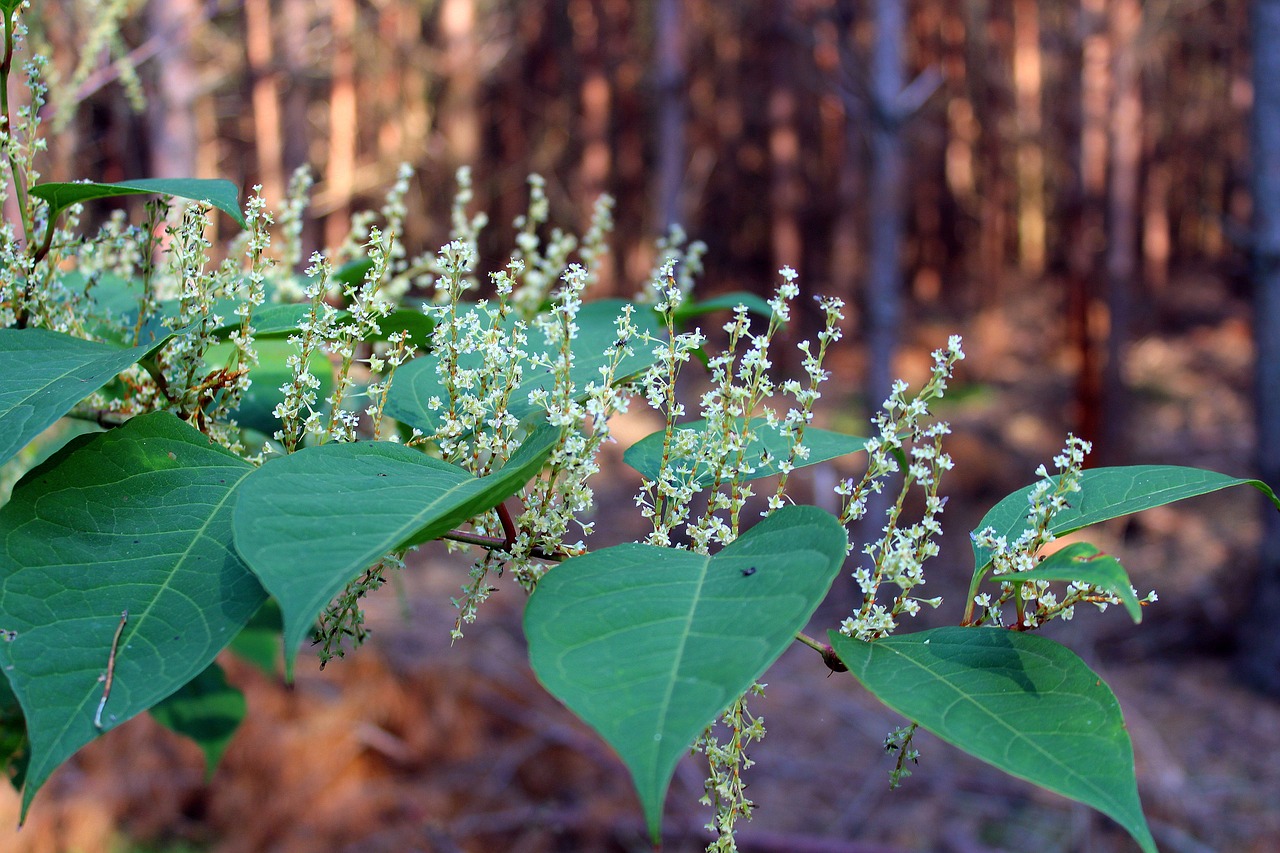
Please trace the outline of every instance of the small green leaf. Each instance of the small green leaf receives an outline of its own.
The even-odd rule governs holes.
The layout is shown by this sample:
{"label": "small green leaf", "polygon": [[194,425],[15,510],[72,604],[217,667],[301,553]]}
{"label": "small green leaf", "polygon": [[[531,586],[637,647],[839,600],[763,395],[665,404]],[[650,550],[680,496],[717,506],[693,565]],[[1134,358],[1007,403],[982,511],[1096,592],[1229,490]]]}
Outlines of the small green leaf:
{"label": "small green leaf", "polygon": [[[201,672],[259,608],[265,596],[259,584],[231,547],[231,506],[237,485],[255,469],[169,413],[137,416],[118,429],[76,439],[24,478],[0,513],[0,628],[8,632],[0,642],[0,662],[24,711],[31,743],[31,759],[22,810],[57,766],[100,733],[155,705]],[[112,687],[104,705],[106,671],[113,666]]]}
{"label": "small green leaf", "polygon": [[51,221],[70,205],[97,199],[142,194],[161,194],[206,203],[228,214],[243,228],[247,226],[240,208],[238,188],[229,181],[221,179],[139,179],[113,183],[47,183],[34,186],[30,191],[31,195],[47,202],[50,208],[48,217]]}
{"label": "small green leaf", "polygon": [[[252,385],[242,394],[238,408],[231,414],[239,424],[270,436],[282,426],[274,412],[275,407],[285,399],[281,387],[294,382],[294,373],[287,360],[298,353],[297,348],[285,340],[268,340],[257,342],[259,363],[252,368],[249,375]],[[333,382],[333,367],[323,352],[313,351],[308,363],[309,371],[319,381],[315,391],[318,399],[323,400],[329,395]],[[232,343],[218,343],[205,353],[205,360],[210,369],[225,365],[234,350]]]}
{"label": "small green leaf", "polygon": [[781,508],[713,557],[642,544],[619,545],[569,560],[545,574],[527,605],[524,621],[532,667],[545,687],[610,743],[629,769],[643,805],[650,834],[658,838],[664,798],[675,766],[697,736],[778,658],[824,598],[845,557],[848,536],[835,518],[813,506]]}
{"label": "small green leaf", "polygon": [[168,337],[141,347],[125,349],[42,329],[2,329],[0,333],[0,439],[0,463],[10,458],[83,399],[96,391],[122,371],[153,353]]}
{"label": "small green leaf", "polygon": [[0,0],[0,8],[6,15],[12,15],[22,4],[25,0]]}
{"label": "small green leaf", "polygon": [[228,648],[234,654],[254,666],[270,678],[276,676],[278,664],[281,655],[282,615],[278,604],[272,599],[268,599],[233,640]]}
{"label": "small green leaf", "polygon": [[1100,553],[1096,546],[1081,542],[1071,544],[1050,555],[1031,570],[998,576],[997,580],[1001,582],[1039,581],[1061,581],[1086,583],[1111,593],[1120,598],[1127,612],[1136,624],[1142,621],[1141,604],[1134,593],[1128,574],[1115,557]]}
{"label": "small green leaf", "polygon": [[0,673],[0,768],[16,792],[21,791],[25,780],[27,766],[29,759],[29,744],[26,734],[26,726],[21,707],[9,684],[8,679]]}
{"label": "small green leaf", "polygon": [[[267,304],[256,308],[251,315],[251,324],[254,328],[254,336],[258,339],[282,337],[297,333],[299,324],[309,316],[311,308],[310,304]],[[211,312],[230,317],[229,321],[211,331],[212,335],[222,338],[228,337],[230,333],[241,328],[242,324],[240,319],[234,316],[235,304],[230,301],[213,306]],[[177,303],[172,303],[172,307],[176,316]]]}
{"label": "small green leaf", "polygon": [[402,332],[407,334],[409,343],[414,344],[420,353],[430,347],[434,323],[432,319],[419,311],[407,309],[393,310],[389,315],[378,320],[379,332],[373,339],[386,341],[394,332]]}
{"label": "small green leaf", "polygon": [[674,319],[679,326],[694,318],[718,311],[733,311],[740,305],[744,305],[750,312],[766,318],[771,317],[773,312],[767,301],[758,295],[747,292],[731,292],[698,302],[683,302],[674,313]]}
{"label": "small green leaf", "polygon": [[[1091,469],[1083,472],[1080,481],[1081,490],[1067,498],[1071,505],[1054,516],[1050,529],[1055,535],[1063,535],[1096,523],[1239,485],[1250,485],[1258,489],[1280,509],[1280,499],[1263,481],[1233,477],[1193,467],[1146,465]],[[1001,500],[982,519],[975,532],[991,528],[1012,543],[1027,529],[1028,497],[1034,485],[1013,493]],[[975,572],[982,572],[992,559],[992,552],[975,545]]]}
{"label": "small green leaf", "polygon": [[[449,396],[443,380],[440,359],[433,353],[418,358],[399,368],[390,390],[386,410],[387,415],[431,435],[438,433],[442,414],[431,409],[429,402],[433,397],[448,403]],[[615,322],[627,304],[621,300],[603,300],[584,304],[577,317],[578,335],[572,346],[574,359],[570,374],[575,387],[584,395],[587,383],[601,381],[600,369],[615,359],[617,336]],[[507,411],[521,422],[540,408],[529,401],[529,394],[536,389],[550,389],[556,380],[549,371],[526,364],[523,382],[510,393]],[[632,354],[623,356],[615,375],[616,381],[632,378],[655,363],[654,345],[637,340],[630,342]],[[637,311],[633,315],[633,323],[640,331],[656,338],[661,333],[651,311]],[[538,330],[530,330],[528,344],[523,348],[530,354],[556,358]],[[460,356],[459,367],[474,370],[483,364],[483,353],[476,352]]]}
{"label": "small green leaf", "polygon": [[832,646],[853,675],[884,704],[953,745],[1007,773],[1087,805],[1113,818],[1149,853],[1157,851],[1138,798],[1132,747],[1118,702],[1107,685],[1070,650],[1050,640],[1029,634],[998,629],[949,627],[864,642],[830,631]]}
{"label": "small green leaf", "polygon": [[150,709],[151,716],[165,727],[194,741],[204,753],[206,764],[206,781],[211,778],[234,734],[245,715],[247,706],[243,693],[227,682],[224,672],[217,663],[211,663],[205,670],[162,702]]}
{"label": "small green leaf", "polygon": [[315,619],[344,586],[385,555],[433,539],[499,504],[536,475],[561,433],[549,425],[532,434],[501,470],[479,480],[464,470],[401,445],[387,442],[334,443],[308,448],[268,462],[252,474],[241,489],[234,516],[235,545],[283,611],[286,676],[291,679],[297,650],[312,628]]}
{"label": "small green leaf", "polygon": [[[788,461],[791,440],[781,432],[781,426],[770,426],[762,416],[738,420],[736,430],[741,433],[749,430],[752,436],[744,451],[743,462],[754,467],[754,472],[742,476],[742,480],[752,480],[778,473],[778,464]],[[793,464],[795,468],[805,467],[849,454],[864,451],[867,439],[810,427],[806,427],[802,445],[810,450],[808,457],[802,460],[797,458]],[[665,431],[658,431],[640,440],[625,451],[623,461],[651,480],[656,480],[663,470]],[[678,481],[690,483],[696,490],[712,485],[714,473],[704,460],[694,472],[692,459],[672,454],[668,461],[668,468]],[[720,446],[721,440],[718,429],[712,429],[704,418],[676,426],[677,431],[687,430],[699,433],[701,446]],[[766,453],[771,458],[767,463],[762,461]]]}

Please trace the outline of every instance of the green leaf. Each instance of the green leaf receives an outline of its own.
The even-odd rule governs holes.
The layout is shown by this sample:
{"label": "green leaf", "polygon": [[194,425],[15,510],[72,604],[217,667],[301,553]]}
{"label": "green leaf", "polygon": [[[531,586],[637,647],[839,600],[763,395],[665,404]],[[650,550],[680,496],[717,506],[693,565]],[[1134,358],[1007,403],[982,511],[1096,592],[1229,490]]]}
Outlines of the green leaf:
{"label": "green leaf", "polygon": [[641,800],[652,836],[658,838],[663,801],[677,762],[698,735],[779,657],[821,602],[845,558],[847,535],[836,519],[814,506],[783,507],[711,558],[682,550],[638,544],[619,545],[566,561],[545,574],[527,605],[524,621],[532,667],[544,686],[610,743],[628,767]]}
{"label": "green leaf", "polygon": [[[298,332],[298,324],[309,316],[311,308],[310,304],[268,304],[257,307],[250,316],[256,339],[261,339],[287,336]],[[222,338],[228,337],[230,333],[241,328],[242,324],[240,318],[234,316],[235,302],[227,301],[212,306],[211,312],[230,317],[229,321],[211,331],[212,335]],[[175,317],[178,303],[174,302],[164,307],[172,307]]]}
{"label": "green leaf", "polygon": [[224,672],[217,663],[211,663],[205,670],[150,711],[153,718],[167,728],[194,741],[204,753],[206,764],[206,782],[210,779],[246,712],[247,705],[243,693],[227,682]]}
{"label": "green leaf", "polygon": [[[282,425],[274,413],[276,405],[285,399],[281,386],[293,383],[294,374],[286,359],[299,353],[297,348],[285,340],[261,340],[257,344],[259,363],[253,367],[249,375],[252,385],[242,394],[238,408],[231,414],[239,424],[270,436]],[[323,352],[313,351],[308,363],[309,370],[319,383],[315,391],[318,400],[324,400],[331,392],[333,381],[333,367]],[[232,343],[218,343],[205,352],[205,362],[212,369],[226,364],[234,349]]]}
{"label": "green leaf", "polygon": [[745,305],[750,312],[766,318],[771,317],[773,312],[767,301],[758,295],[747,292],[731,292],[698,302],[683,302],[674,313],[674,319],[679,326],[696,317],[722,310],[733,311],[740,305]]}
{"label": "green leaf", "polygon": [[22,803],[24,812],[34,794],[59,764],[100,733],[94,721],[105,690],[103,679],[114,658],[113,684],[100,718],[104,731],[155,705],[201,672],[244,625],[265,599],[259,584],[231,547],[231,506],[235,489],[253,468],[169,413],[138,416],[120,428],[75,440],[20,481],[10,502],[0,509],[0,628],[10,633],[0,644],[0,661],[26,716],[32,757]]}
{"label": "green leaf", "polygon": [[11,15],[21,6],[24,0],[0,0],[0,10],[3,10],[6,14]]}
{"label": "green leaf", "polygon": [[[1280,501],[1270,487],[1258,480],[1231,477],[1219,473],[1191,467],[1147,465],[1091,469],[1083,472],[1080,480],[1081,490],[1068,498],[1072,506],[1054,515],[1050,531],[1057,535],[1063,535],[1096,523],[1239,485],[1250,485],[1262,492],[1280,509]],[[1027,529],[1028,496],[1035,486],[1031,485],[1011,494],[1000,501],[984,516],[974,533],[990,528],[1012,543]],[[980,572],[991,562],[993,552],[975,545],[975,571]]]}
{"label": "green leaf", "polygon": [[374,340],[386,341],[393,332],[405,332],[410,342],[421,352],[430,347],[434,321],[420,311],[408,309],[393,310],[389,315],[378,320],[379,331]]}
{"label": "green leaf", "polygon": [[[752,436],[744,451],[744,461],[756,469],[742,480],[752,480],[778,473],[778,464],[787,461],[791,441],[781,432],[781,425],[770,426],[762,416],[737,420],[736,430],[740,433],[749,430]],[[865,450],[866,438],[841,434],[808,426],[805,430],[802,444],[809,449],[809,458],[793,462],[796,469]],[[662,471],[665,434],[664,429],[645,437],[624,451],[624,461],[651,480],[657,480]],[[689,482],[695,489],[709,487],[713,482],[715,471],[703,460],[694,472],[694,459],[673,454],[668,462],[670,472],[681,482]],[[688,430],[699,433],[701,446],[717,446],[721,444],[720,430],[710,426],[707,420],[701,419],[676,426],[677,431]],[[766,453],[773,459],[767,464],[761,461]]]}
{"label": "green leaf", "polygon": [[1000,629],[947,627],[863,643],[831,630],[830,637],[834,650],[856,678],[884,704],[955,746],[1009,774],[1092,807],[1116,820],[1149,853],[1156,852],[1138,797],[1132,747],[1117,700],[1107,685],[1070,650],[1043,637]]}
{"label": "green leaf", "polygon": [[279,606],[273,599],[268,599],[229,645],[229,651],[257,668],[270,678],[277,674],[277,666],[281,652],[282,616]]}
{"label": "green leaf", "polygon": [[2,329],[0,333],[0,429],[0,462],[7,460],[86,397],[96,391],[122,371],[153,353],[167,338],[137,348],[124,349],[42,329]]}
{"label": "green leaf", "polygon": [[49,206],[48,219],[53,220],[65,209],[71,205],[97,199],[142,194],[161,194],[206,203],[228,214],[243,228],[247,226],[240,208],[238,188],[229,181],[221,179],[139,179],[113,183],[46,183],[31,187],[30,194],[47,202]]}
{"label": "green leaf", "polygon": [[1115,557],[1102,553],[1093,545],[1081,542],[1071,544],[1050,555],[1031,570],[998,576],[999,582],[1042,581],[1061,581],[1086,583],[1111,593],[1120,598],[1127,612],[1136,624],[1142,621],[1141,605],[1133,590],[1128,574]]}
{"label": "green leaf", "polygon": [[26,734],[26,726],[21,707],[6,677],[0,674],[0,768],[16,791],[21,791],[24,783],[29,756],[29,744]]}
{"label": "green leaf", "polygon": [[[437,434],[442,415],[430,409],[429,401],[434,397],[448,403],[448,394],[442,376],[440,359],[434,353],[418,358],[399,368],[389,393],[386,414],[429,435]],[[579,331],[572,348],[574,359],[570,374],[575,387],[584,393],[587,383],[601,381],[600,368],[606,366],[615,357],[616,329],[614,323],[628,303],[618,300],[602,300],[583,304],[577,319]],[[530,367],[526,362],[524,381],[511,392],[507,411],[521,422],[540,408],[529,401],[529,394],[536,389],[550,389],[554,384],[554,376],[543,369]],[[634,377],[654,363],[653,346],[640,341],[632,341],[632,354],[623,356],[615,374],[617,382]],[[642,332],[656,337],[661,333],[651,311],[636,310],[632,322]],[[539,331],[530,329],[526,353],[555,357]],[[459,366],[465,369],[475,369],[483,365],[484,354],[476,352],[460,356]]]}
{"label": "green leaf", "polygon": [[499,504],[536,475],[561,433],[549,425],[535,432],[499,471],[479,479],[462,469],[403,446],[387,442],[334,443],[308,448],[263,464],[242,486],[234,515],[235,545],[283,611],[286,676],[291,679],[297,649],[310,632],[317,616],[350,581],[387,554],[431,540]]}

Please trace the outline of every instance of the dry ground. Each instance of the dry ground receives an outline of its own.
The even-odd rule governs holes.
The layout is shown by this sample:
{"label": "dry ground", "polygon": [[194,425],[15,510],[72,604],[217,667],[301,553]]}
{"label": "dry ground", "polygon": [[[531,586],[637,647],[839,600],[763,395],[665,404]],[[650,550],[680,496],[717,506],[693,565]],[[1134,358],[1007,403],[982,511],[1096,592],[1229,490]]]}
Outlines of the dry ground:
{"label": "dry ground", "polygon": [[[249,695],[250,715],[210,784],[204,781],[199,753],[146,719],[136,720],[85,749],[41,791],[25,829],[0,831],[0,851],[99,851],[545,851],[644,850],[639,811],[622,766],[596,738],[536,685],[524,662],[518,617],[521,594],[508,586],[463,642],[449,649],[450,597],[466,568],[427,548],[397,593],[388,587],[370,608],[375,637],[365,650],[320,672],[304,665],[293,689],[231,660],[231,676]],[[1162,851],[1280,851],[1280,702],[1253,695],[1234,680],[1229,664],[1230,630],[1242,606],[1256,532],[1256,497],[1243,489],[1156,511],[1100,530],[1089,538],[1123,558],[1141,592],[1154,585],[1162,599],[1136,630],[1117,613],[1085,614],[1055,632],[1101,672],[1118,694],[1134,740],[1142,796]],[[1132,851],[1132,843],[1104,817],[1008,778],[926,735],[918,739],[922,764],[898,792],[886,789],[889,762],[878,744],[898,720],[844,676],[830,676],[813,653],[797,646],[768,673],[769,695],[754,707],[768,719],[769,735],[757,751],[750,791],[761,809],[742,837],[743,851]],[[955,622],[967,574],[966,533],[994,500],[1029,481],[1034,467],[1060,445],[1070,394],[1070,361],[1058,345],[1058,314],[1031,293],[1002,312],[978,317],[968,330],[962,394],[942,412],[956,427],[948,538],[930,583],[950,599],[934,619]],[[1252,440],[1247,392],[1250,355],[1246,306],[1210,279],[1170,289],[1160,302],[1161,337],[1144,329],[1132,352],[1134,461],[1197,464],[1232,473],[1246,473]],[[668,804],[666,851],[695,851],[703,845],[700,770],[688,762],[677,773]],[[927,364],[927,351],[956,329],[927,316],[901,366],[915,379]],[[0,826],[15,824],[17,796],[0,792]],[[627,487],[614,484],[603,502],[625,512]],[[610,529],[618,536],[627,524],[609,511]]]}

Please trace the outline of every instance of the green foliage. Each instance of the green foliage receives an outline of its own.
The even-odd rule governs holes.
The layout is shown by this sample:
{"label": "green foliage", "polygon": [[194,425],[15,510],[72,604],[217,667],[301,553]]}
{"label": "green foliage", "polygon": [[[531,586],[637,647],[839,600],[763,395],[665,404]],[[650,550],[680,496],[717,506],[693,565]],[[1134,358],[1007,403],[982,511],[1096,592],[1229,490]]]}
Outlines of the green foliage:
{"label": "green foliage", "polygon": [[[1083,471],[1080,481],[1081,492],[1077,501],[1056,514],[1049,529],[1053,534],[1064,535],[1098,523],[1239,485],[1253,485],[1280,509],[1280,500],[1268,485],[1257,480],[1232,477],[1203,469],[1175,466],[1142,465],[1114,468],[1100,468]],[[1012,540],[1027,528],[1026,510],[1029,494],[1034,487],[1030,486],[1005,497],[984,516],[977,529],[993,528],[997,533]],[[992,551],[975,545],[975,571],[982,571],[991,563]]]}
{"label": "green foliage", "polygon": [[853,675],[883,703],[952,744],[1010,774],[1098,809],[1118,821],[1148,853],[1156,850],[1141,809],[1134,774],[1133,752],[1120,709],[1112,691],[1073,652],[1048,639],[1014,631],[980,628],[941,628],[865,643],[831,632],[832,646]]}
{"label": "green foliage", "polygon": [[[666,467],[676,477],[686,479],[696,488],[707,488],[716,477],[713,465],[697,453],[684,454],[663,449],[667,442],[667,432],[662,430],[645,437],[627,449],[624,454],[624,461],[647,478],[657,479]],[[779,474],[780,465],[787,461],[792,442],[782,424],[770,424],[763,418],[738,418],[734,421],[736,432],[749,437],[742,454],[753,462],[754,470],[742,477],[745,482]],[[865,450],[866,439],[812,427],[806,429],[800,445],[809,451],[803,461],[795,463],[794,468],[814,465]],[[723,439],[718,428],[704,418],[677,425],[676,431],[689,431],[696,434],[699,447],[718,445]]]}
{"label": "green foliage", "polygon": [[159,704],[151,708],[151,716],[167,728],[192,740],[200,747],[205,756],[207,781],[211,777],[247,710],[247,706],[243,693],[228,683],[221,667],[214,663]]}
{"label": "green foliage", "polygon": [[[231,513],[236,487],[255,469],[168,413],[138,416],[116,430],[77,439],[26,476],[0,511],[0,627],[7,632],[0,646],[0,663],[24,711],[32,754],[24,791],[24,809],[54,768],[94,737],[160,702],[204,670],[264,602],[262,587],[231,546]],[[115,671],[104,713],[96,715],[109,667]],[[126,612],[122,634],[112,642]]]}
{"label": "green foliage", "polygon": [[[1266,484],[1193,469],[1157,466],[1082,471],[1086,443],[1071,437],[1053,475],[999,502],[974,533],[975,569],[962,626],[890,636],[929,601],[914,597],[941,530],[944,425],[929,417],[963,351],[953,337],[915,397],[899,383],[862,438],[813,427],[828,346],[840,340],[841,302],[824,297],[817,345],[798,344],[805,381],[773,379],[771,351],[800,291],[789,268],[771,299],[733,293],[698,302],[689,297],[700,251],[675,234],[657,247],[663,261],[636,299],[582,302],[605,250],[611,204],[602,201],[583,240],[556,230],[543,241],[548,206],[540,179],[530,179],[530,211],[519,219],[510,263],[489,279],[492,298],[472,302],[480,216],[468,215],[469,173],[461,172],[449,243],[434,257],[410,258],[397,239],[408,175],[390,192],[381,218],[364,219],[335,262],[318,254],[300,277],[296,227],[307,199],[289,200],[283,248],[273,256],[270,212],[256,195],[244,207],[227,181],[168,180],[73,184],[27,181],[39,143],[16,131],[2,155],[23,221],[0,226],[0,460],[31,465],[22,450],[63,416],[107,429],[73,438],[21,478],[0,515],[0,758],[27,807],[54,770],[84,744],[143,711],[199,743],[211,773],[246,709],[214,658],[227,648],[268,672],[294,673],[299,646],[316,635],[325,661],[363,637],[361,603],[415,548],[440,539],[475,553],[452,634],[458,638],[502,577],[531,592],[524,619],[531,664],[545,687],[611,743],[630,771],[655,840],[674,766],[690,749],[706,757],[715,850],[734,849],[734,822],[749,817],[746,747],[765,733],[746,705],[760,677],[793,639],[814,648],[832,671],[847,667],[868,690],[912,722],[888,740],[904,752],[917,724],[1007,772],[1109,814],[1147,851],[1155,849],[1138,800],[1131,746],[1112,692],[1066,647],[1027,633],[1086,604],[1121,605],[1139,622],[1142,604],[1118,559],[1079,542],[1041,559],[1056,534],[1234,485],[1252,485],[1280,504]],[[640,399],[667,425],[624,452],[644,478],[635,502],[653,531],[639,541],[591,551],[593,480],[613,417]],[[91,238],[58,228],[59,214],[85,201],[144,192],[195,201],[170,220],[166,248],[155,240],[159,216],[137,231],[114,226]],[[866,452],[866,474],[838,484],[839,516],[788,502],[791,470]],[[800,633],[844,570],[858,586],[859,606],[823,644]],[[215,208],[247,229],[227,263],[215,263],[203,237]],[[734,313],[719,353],[693,321],[726,308]],[[884,533],[848,568],[848,526],[865,522]],[[0,0],[8,36],[0,87],[7,94],[17,0]],[[705,366],[697,412],[686,410],[686,364]],[[869,494],[896,494],[884,519],[865,519]],[[758,516],[752,486],[773,476]],[[1000,592],[977,594],[988,575]]]}
{"label": "green foliage", "polygon": [[43,200],[49,205],[48,219],[52,222],[68,207],[92,200],[133,195],[158,194],[206,203],[228,214],[243,228],[246,224],[240,205],[238,188],[229,181],[218,179],[142,179],[112,183],[95,183],[91,182],[38,184],[30,188],[30,195]]}
{"label": "green foliage", "polygon": [[832,516],[814,507],[785,507],[712,557],[640,544],[619,545],[569,560],[547,576],[529,600],[524,619],[531,665],[544,686],[605,738],[629,767],[655,841],[659,837],[663,801],[676,764],[698,734],[748,688],[779,657],[822,600],[840,568],[847,546],[846,533]]}
{"label": "green foliage", "polygon": [[282,609],[286,672],[291,676],[297,649],[328,602],[355,577],[381,557],[439,537],[469,519],[482,514],[510,496],[540,470],[559,432],[546,426],[532,435],[506,465],[488,477],[476,478],[464,470],[397,444],[364,442],[320,445],[268,462],[247,478],[239,493],[234,516],[235,546]]}
{"label": "green foliage", "polygon": [[[427,354],[404,366],[391,390],[386,408],[389,416],[429,434],[438,431],[442,424],[440,410],[431,405],[432,398],[448,402],[447,368],[443,368],[439,355]],[[600,370],[614,359],[617,339],[615,323],[628,303],[621,300],[602,300],[585,304],[576,319],[580,330],[574,346],[574,359],[569,373],[575,388],[584,389],[589,382],[600,379]],[[556,381],[554,373],[531,366],[538,359],[550,359],[557,352],[557,345],[534,337],[525,351],[531,367],[522,381],[510,389],[506,413],[519,422],[540,409],[528,399],[532,391],[552,389]],[[619,381],[636,375],[653,364],[654,360],[648,349],[622,354],[617,370]],[[456,367],[472,371],[483,366],[486,355],[477,351],[462,353]],[[658,334],[658,325],[650,313],[642,312],[635,317],[635,324],[642,333]],[[510,331],[520,320],[511,316],[502,324]]]}
{"label": "green foliage", "polygon": [[0,329],[0,448],[0,462],[8,460],[43,431],[69,412],[80,401],[159,348],[165,341],[128,349],[76,338],[42,329]]}

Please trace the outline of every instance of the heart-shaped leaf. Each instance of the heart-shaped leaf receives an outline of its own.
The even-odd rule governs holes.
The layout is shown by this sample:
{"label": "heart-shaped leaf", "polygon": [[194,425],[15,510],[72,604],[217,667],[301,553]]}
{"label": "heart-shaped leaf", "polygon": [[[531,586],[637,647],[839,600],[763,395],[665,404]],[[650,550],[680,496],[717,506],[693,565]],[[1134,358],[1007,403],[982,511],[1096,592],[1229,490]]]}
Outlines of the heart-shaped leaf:
{"label": "heart-shaped leaf", "polygon": [[1118,703],[1108,686],[1069,649],[1039,636],[998,629],[948,627],[864,642],[830,631],[832,646],[853,675],[884,704],[959,748],[1009,774],[1092,807],[1118,821],[1148,853],[1156,850],[1138,798],[1132,748]]}
{"label": "heart-shaped leaf", "polygon": [[286,676],[291,678],[297,650],[320,613],[344,586],[387,554],[433,539],[502,502],[536,475],[561,433],[548,425],[533,433],[503,468],[483,478],[409,448],[388,442],[361,442],[320,445],[268,462],[252,474],[241,488],[234,515],[235,545],[283,611]]}
{"label": "heart-shaped leaf", "polygon": [[[399,368],[389,393],[386,414],[429,435],[437,434],[442,416],[430,407],[431,398],[448,401],[448,393],[443,380],[440,358],[429,353]],[[583,392],[588,383],[601,381],[600,369],[613,362],[616,353],[617,331],[615,323],[627,304],[621,300],[602,300],[584,304],[577,317],[578,333],[572,344],[574,360],[569,374],[576,388]],[[552,373],[527,367],[524,379],[510,394],[507,411],[521,422],[540,408],[529,400],[529,394],[536,389],[548,389],[556,382]],[[633,352],[623,356],[614,373],[617,381],[636,376],[655,362],[651,344],[636,341],[631,344]],[[642,332],[657,337],[661,332],[651,311],[636,310],[632,318],[633,324]],[[555,357],[539,332],[529,332],[529,342],[524,348],[531,356],[540,354]],[[483,364],[484,354],[477,352],[460,356],[459,367],[474,370]]]}
{"label": "heart-shaped leaf", "polygon": [[[656,480],[661,473],[665,455],[669,471],[681,482],[688,482],[696,489],[708,487],[713,483],[714,471],[703,461],[696,464],[693,459],[669,452],[664,455],[665,429],[646,436],[625,451],[623,460],[650,480]],[[744,459],[755,469],[742,480],[752,480],[778,473],[778,465],[787,461],[790,450],[790,441],[781,431],[781,426],[770,426],[763,417],[739,419],[735,428],[740,434],[749,431],[752,436],[744,451]],[[804,432],[802,445],[810,450],[807,458],[794,460],[794,468],[812,465],[845,455],[865,450],[866,438],[837,433],[808,426]],[[689,430],[698,433],[700,444],[716,447],[720,441],[718,428],[713,429],[704,418],[677,426],[677,431]],[[769,461],[761,461],[767,453]]]}
{"label": "heart-shaped leaf", "polygon": [[544,686],[610,743],[629,769],[642,802],[651,834],[658,838],[662,805],[674,768],[696,737],[779,657],[825,596],[845,557],[848,536],[835,518],[813,506],[783,507],[714,556],[640,544],[619,545],[566,561],[545,575],[528,602],[524,621],[532,667]]}
{"label": "heart-shaped leaf", "polygon": [[0,463],[10,458],[87,396],[96,391],[122,371],[153,353],[168,337],[141,347],[125,349],[42,329],[5,329],[0,331],[0,440]]}
{"label": "heart-shaped leaf", "polygon": [[150,711],[152,717],[167,728],[194,741],[204,753],[206,764],[206,781],[211,777],[246,712],[247,704],[243,693],[227,682],[224,671],[217,663],[211,663],[205,670]]}
{"label": "heart-shaped leaf", "polygon": [[39,184],[31,188],[30,194],[47,202],[50,208],[48,217],[51,222],[65,209],[74,204],[97,199],[142,194],[161,194],[206,203],[228,214],[243,228],[247,225],[240,209],[238,188],[229,181],[221,179],[138,179],[112,183],[95,183],[91,182]]}
{"label": "heart-shaped leaf", "polygon": [[92,738],[158,703],[200,673],[258,609],[265,597],[260,585],[231,547],[231,503],[236,486],[254,469],[171,414],[157,413],[138,417],[109,432],[77,438],[19,482],[9,503],[0,509],[0,625],[0,661],[25,714],[32,750],[22,809],[58,765]]}
{"label": "heart-shaped leaf", "polygon": [[[1258,480],[1237,478],[1193,467],[1145,465],[1092,469],[1082,472],[1079,492],[1069,497],[1070,506],[1054,516],[1050,529],[1053,534],[1063,535],[1096,523],[1239,485],[1250,485],[1262,492],[1280,509],[1280,501],[1270,487]],[[1012,542],[1027,528],[1028,497],[1034,485],[1010,494],[995,505],[978,524],[977,531],[993,528],[997,534]],[[992,561],[992,552],[975,545],[975,572],[981,572]]]}

